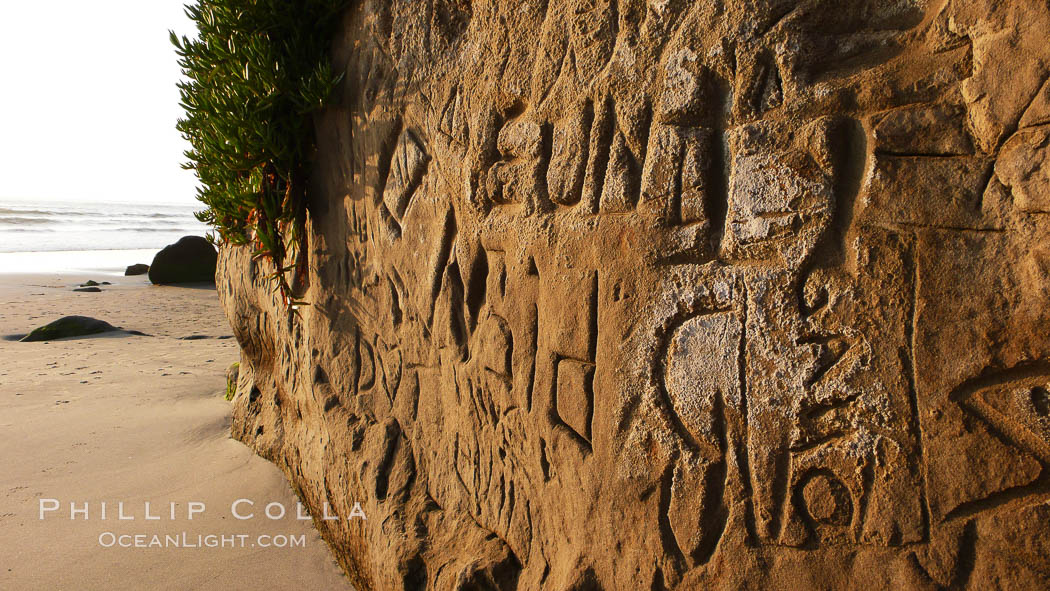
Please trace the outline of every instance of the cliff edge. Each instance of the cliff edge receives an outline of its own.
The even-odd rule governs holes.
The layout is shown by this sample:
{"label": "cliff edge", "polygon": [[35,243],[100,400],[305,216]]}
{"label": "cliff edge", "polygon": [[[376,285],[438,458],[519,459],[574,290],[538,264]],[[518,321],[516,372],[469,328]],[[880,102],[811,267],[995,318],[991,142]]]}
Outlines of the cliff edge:
{"label": "cliff edge", "polygon": [[[359,589],[635,590],[640,589],[1032,589],[1050,586],[1050,243],[1050,42],[1050,6],[1041,1],[911,0],[805,1],[562,0],[538,1],[356,2],[334,43],[333,63],[347,72],[334,103],[316,118],[320,148],[310,187],[308,305],[291,314],[272,294],[265,267],[242,248],[221,249],[217,286],[243,353],[233,429],[235,436],[283,468],[316,517],[323,535]],[[349,519],[357,502],[368,519]]]}

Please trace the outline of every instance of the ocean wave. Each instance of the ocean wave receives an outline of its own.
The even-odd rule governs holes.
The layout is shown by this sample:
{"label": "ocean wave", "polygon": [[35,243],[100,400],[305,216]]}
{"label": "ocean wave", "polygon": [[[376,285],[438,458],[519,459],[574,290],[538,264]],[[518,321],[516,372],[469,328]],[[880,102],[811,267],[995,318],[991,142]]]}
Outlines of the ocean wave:
{"label": "ocean wave", "polygon": [[0,207],[0,215],[8,214],[31,215],[50,215],[54,212],[34,209],[13,208]]}
{"label": "ocean wave", "polygon": [[195,219],[192,214],[179,214],[148,212],[136,212],[118,211],[114,212],[104,211],[56,211],[51,214],[56,215],[73,217],[110,218],[118,218],[122,219],[129,218],[156,219]]}
{"label": "ocean wave", "polygon": [[138,225],[128,225],[136,222],[125,220],[113,220],[113,223],[81,223],[68,221],[44,220],[15,220],[0,218],[0,232],[21,231],[49,231],[66,232],[72,234],[97,234],[102,235],[114,233],[185,232],[201,232],[207,229],[203,226],[194,226],[183,224],[174,225],[145,223]]}
{"label": "ocean wave", "polygon": [[54,220],[43,218],[13,217],[8,217],[0,216],[0,225],[10,225],[17,226],[35,224],[51,224],[55,223]]}
{"label": "ocean wave", "polygon": [[72,236],[95,236],[102,238],[124,234],[140,235],[151,234],[166,234],[182,236],[187,235],[203,235],[208,229],[196,228],[128,228],[97,230],[83,230],[71,231],[67,229],[32,227],[34,228],[18,227],[5,228],[0,225],[0,238],[5,234],[66,234]]}
{"label": "ocean wave", "polygon": [[196,234],[202,232],[202,228],[173,228],[169,226],[163,227],[129,227],[107,228],[103,231],[110,233],[121,233],[125,232],[146,233],[154,232]]}
{"label": "ocean wave", "polygon": [[97,224],[109,222],[124,224],[193,224],[197,223],[196,218],[187,215],[135,213],[70,212],[18,211],[7,211],[0,208],[0,225],[31,224],[60,224],[64,225],[86,223]]}
{"label": "ocean wave", "polygon": [[[174,214],[139,212],[111,212],[89,211],[40,211],[10,212],[16,215],[39,215],[62,219],[126,219],[163,220],[187,220],[196,219],[190,214]],[[5,215],[1,211],[0,215]]]}
{"label": "ocean wave", "polygon": [[48,202],[44,201],[30,202],[15,202],[0,200],[0,213],[13,213],[24,212],[43,213],[66,212],[131,213],[174,215],[190,215],[203,207],[195,205],[175,205],[132,203],[65,202]]}

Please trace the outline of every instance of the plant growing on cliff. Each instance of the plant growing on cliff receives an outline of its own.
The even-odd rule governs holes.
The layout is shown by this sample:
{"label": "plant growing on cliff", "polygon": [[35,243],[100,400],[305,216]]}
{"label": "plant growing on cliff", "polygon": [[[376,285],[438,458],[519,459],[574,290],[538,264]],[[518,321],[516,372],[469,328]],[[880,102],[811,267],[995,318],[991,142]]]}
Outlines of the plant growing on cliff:
{"label": "plant growing on cliff", "polygon": [[228,367],[226,374],[226,380],[225,401],[232,401],[236,394],[240,370],[239,362],[235,362]]}
{"label": "plant growing on cliff", "polygon": [[185,153],[189,160],[184,166],[195,171],[201,183],[197,198],[208,207],[197,214],[198,219],[215,226],[220,242],[252,245],[255,257],[271,259],[276,270],[271,277],[288,305],[298,304],[286,273],[298,280],[305,271],[304,230],[308,163],[316,147],[311,114],[323,106],[340,78],[333,73],[326,53],[346,0],[201,0],[185,9],[198,28],[198,38],[190,39],[170,33],[187,80],[179,84],[181,103],[187,114],[176,126],[193,148]]}

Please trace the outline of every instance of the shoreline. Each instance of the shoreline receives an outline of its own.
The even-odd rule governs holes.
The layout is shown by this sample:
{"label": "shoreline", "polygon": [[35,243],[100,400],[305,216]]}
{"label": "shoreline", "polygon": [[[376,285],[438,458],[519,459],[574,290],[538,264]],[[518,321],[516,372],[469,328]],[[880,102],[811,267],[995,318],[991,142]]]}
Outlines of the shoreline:
{"label": "shoreline", "polygon": [[125,270],[128,266],[140,263],[151,264],[154,257],[162,248],[148,249],[115,249],[0,252],[0,283],[10,283],[19,277],[28,276],[60,277],[67,275],[103,275],[107,277],[124,277]]}

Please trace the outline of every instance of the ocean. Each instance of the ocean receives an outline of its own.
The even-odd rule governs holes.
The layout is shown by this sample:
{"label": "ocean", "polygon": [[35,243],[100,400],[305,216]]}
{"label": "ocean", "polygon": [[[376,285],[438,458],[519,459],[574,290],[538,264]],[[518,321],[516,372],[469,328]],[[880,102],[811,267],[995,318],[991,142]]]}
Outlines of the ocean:
{"label": "ocean", "polygon": [[0,200],[0,273],[94,273],[119,276],[129,264],[149,263],[160,249],[186,235],[204,236],[210,228],[194,218],[194,212],[203,208],[203,204],[175,205],[167,204]]}

